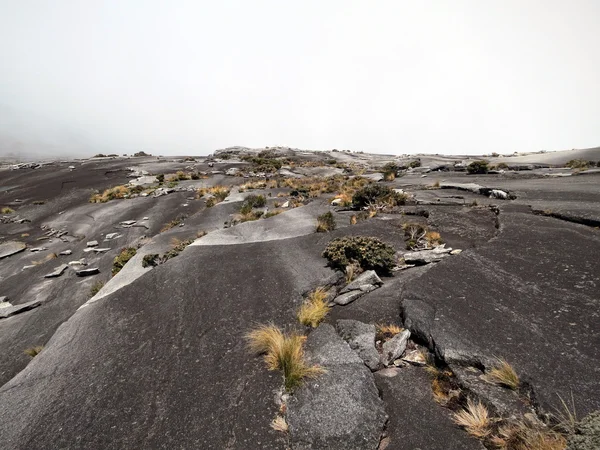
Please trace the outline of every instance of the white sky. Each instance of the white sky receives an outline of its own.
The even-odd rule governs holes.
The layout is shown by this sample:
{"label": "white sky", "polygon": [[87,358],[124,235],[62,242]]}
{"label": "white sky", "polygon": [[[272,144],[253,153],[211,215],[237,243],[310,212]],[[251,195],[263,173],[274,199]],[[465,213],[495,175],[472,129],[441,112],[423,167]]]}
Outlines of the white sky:
{"label": "white sky", "polygon": [[151,150],[162,154],[206,154],[217,148],[240,145],[260,147],[278,145],[315,149],[347,149],[386,153],[447,153],[476,154],[592,147],[600,145],[600,0],[532,0],[362,1],[340,0],[303,1],[63,0],[0,0],[0,154],[36,146],[47,151],[90,146],[107,151]]}

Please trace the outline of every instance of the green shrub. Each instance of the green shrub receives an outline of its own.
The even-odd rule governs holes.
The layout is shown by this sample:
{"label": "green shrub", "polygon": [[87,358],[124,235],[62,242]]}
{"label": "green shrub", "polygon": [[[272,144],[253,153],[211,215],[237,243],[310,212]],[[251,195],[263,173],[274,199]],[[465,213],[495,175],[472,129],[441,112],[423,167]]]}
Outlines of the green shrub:
{"label": "green shrub", "polygon": [[405,194],[398,193],[388,186],[379,184],[370,184],[356,191],[352,198],[352,201],[355,208],[362,208],[379,204],[386,203],[392,206],[402,205],[405,204],[407,197]]}
{"label": "green shrub", "polygon": [[157,175],[156,176],[157,180],[159,183],[163,183],[164,181],[164,174],[159,174]]}
{"label": "green shrub", "polygon": [[316,232],[326,232],[333,231],[336,227],[336,222],[332,212],[328,212],[321,215],[317,217],[317,223]]}
{"label": "green shrub", "polygon": [[414,160],[410,162],[409,165],[410,168],[414,168],[421,167],[421,161],[419,160]]}
{"label": "green shrub", "polygon": [[154,267],[158,265],[160,263],[159,258],[159,254],[148,254],[144,256],[142,260],[142,265],[144,268],[149,267]]}
{"label": "green shrub", "polygon": [[113,260],[112,276],[115,276],[124,266],[136,253],[136,249],[132,247],[128,247],[122,249],[119,255]]}
{"label": "green shrub", "polygon": [[392,247],[378,239],[373,237],[357,236],[346,236],[348,237],[337,238],[331,241],[327,246],[322,255],[327,258],[329,266],[342,270],[354,263],[359,265],[362,269],[367,270],[371,269],[381,273],[389,273],[395,265],[395,251]]}
{"label": "green shrub", "polygon": [[244,204],[248,205],[252,208],[257,207],[262,207],[266,206],[266,198],[262,195],[249,194],[245,199],[243,203]]}
{"label": "green shrub", "polygon": [[487,173],[489,169],[488,162],[484,160],[477,160],[479,161],[474,161],[467,166],[467,172],[470,174],[485,174]]}

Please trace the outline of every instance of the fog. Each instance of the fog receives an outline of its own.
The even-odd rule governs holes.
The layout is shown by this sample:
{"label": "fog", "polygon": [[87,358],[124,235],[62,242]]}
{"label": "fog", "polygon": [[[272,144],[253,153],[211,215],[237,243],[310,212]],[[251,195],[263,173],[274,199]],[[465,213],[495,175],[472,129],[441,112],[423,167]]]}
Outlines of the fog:
{"label": "fog", "polygon": [[158,154],[207,154],[218,148],[236,145],[255,147],[282,145],[310,149],[345,149],[384,153],[449,153],[458,154],[509,153],[600,146],[600,61],[598,57],[600,4],[597,0],[553,1],[376,1],[160,1],[0,0],[0,154],[83,155],[99,152],[123,153],[143,150]]}

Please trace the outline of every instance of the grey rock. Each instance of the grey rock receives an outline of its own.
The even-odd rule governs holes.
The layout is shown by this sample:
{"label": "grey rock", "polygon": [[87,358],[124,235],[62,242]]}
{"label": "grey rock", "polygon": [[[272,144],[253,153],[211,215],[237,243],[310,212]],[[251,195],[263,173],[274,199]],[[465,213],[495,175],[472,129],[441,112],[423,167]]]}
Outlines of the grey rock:
{"label": "grey rock", "polygon": [[120,222],[120,225],[127,227],[128,226],[134,225],[137,221],[135,220],[128,220]]}
{"label": "grey rock", "polygon": [[236,176],[240,169],[233,167],[226,170],[225,175],[232,176]]}
{"label": "grey rock", "polygon": [[88,241],[87,243],[87,247],[95,247],[99,245],[98,241],[94,240],[92,241]]}
{"label": "grey rock", "polygon": [[67,264],[63,264],[58,267],[51,273],[44,276],[46,278],[52,278],[61,276],[65,270],[69,267]]}
{"label": "grey rock", "polygon": [[359,275],[356,279],[343,288],[340,292],[341,294],[354,290],[360,290],[366,291],[374,290],[364,287],[367,285],[371,285],[375,287],[381,286],[383,283],[376,273],[376,272],[372,270],[368,270]]}
{"label": "grey rock", "polygon": [[354,320],[342,319],[336,322],[336,329],[339,334],[358,355],[371,370],[376,370],[380,362],[380,357],[375,347],[375,341],[376,329],[374,325]]}
{"label": "grey rock", "polygon": [[339,305],[346,305],[354,301],[359,298],[366,293],[360,290],[356,290],[358,291],[352,291],[338,296],[334,299],[334,303],[338,304]]}
{"label": "grey rock", "polygon": [[66,255],[70,255],[72,254],[72,250],[65,250],[61,252],[60,251],[59,255],[66,256]]}
{"label": "grey rock", "polygon": [[35,308],[41,305],[42,302],[38,300],[33,301],[17,305],[11,305],[10,307],[0,308],[0,319],[9,317]]}
{"label": "grey rock", "polygon": [[94,275],[100,273],[99,268],[91,268],[87,269],[84,269],[76,271],[76,275],[80,277],[88,276],[90,275]]}
{"label": "grey rock", "polygon": [[405,330],[400,333],[396,335],[389,340],[383,344],[383,351],[381,357],[381,363],[386,366],[390,365],[393,361],[401,357],[405,350],[409,338],[411,334],[409,330]]}
{"label": "grey rock", "polygon": [[576,427],[575,432],[568,440],[567,450],[596,450],[600,448],[600,411],[596,411],[583,419]]}
{"label": "grey rock", "polygon": [[496,189],[492,189],[489,196],[491,197],[489,198],[504,199],[504,200],[509,198],[509,194],[504,191]]}
{"label": "grey rock", "polygon": [[117,233],[109,233],[105,236],[105,240],[109,240],[114,239],[121,236]]}
{"label": "grey rock", "polygon": [[71,261],[67,264],[71,266],[80,265],[87,265],[87,261],[85,258],[81,258],[80,260]]}
{"label": "grey rock", "polygon": [[108,251],[112,249],[109,248],[94,248],[93,251],[97,253],[103,253]]}
{"label": "grey rock", "polygon": [[82,251],[85,253],[88,253],[94,251],[94,248],[90,247],[86,248]]}
{"label": "grey rock", "polygon": [[289,400],[287,406],[287,417],[290,428],[290,441],[292,449],[297,450],[319,449],[344,450],[375,449],[378,445],[387,416],[375,385],[373,375],[363,362],[337,334],[331,325],[323,324],[309,335],[306,344],[306,352],[309,363],[321,365],[327,371],[314,380],[309,380],[302,385]]}
{"label": "grey rock", "polygon": [[436,249],[431,250],[425,250],[414,252],[410,252],[403,255],[404,260],[406,264],[423,265],[429,264],[434,262],[438,262],[445,257],[450,253],[451,249],[445,249],[448,251],[436,251]]}
{"label": "grey rock", "polygon": [[424,366],[428,363],[424,356],[422,352],[418,350],[413,350],[409,352],[401,359],[404,361],[417,366]]}
{"label": "grey rock", "polygon": [[462,251],[461,249],[455,249],[449,252],[450,255],[457,255],[463,252]]}
{"label": "grey rock", "polygon": [[47,250],[47,248],[43,247],[34,247],[36,248],[32,248],[31,247],[30,252],[39,252]]}
{"label": "grey rock", "polygon": [[288,208],[289,206],[289,201],[286,201],[286,202],[282,204],[281,208]]}
{"label": "grey rock", "polygon": [[449,364],[459,383],[470,391],[474,393],[487,403],[488,407],[497,414],[508,417],[513,416],[517,417],[533,410],[526,407],[519,397],[517,393],[509,389],[498,386],[485,380],[481,371],[473,367],[467,367],[455,364]]}
{"label": "grey rock", "polygon": [[2,259],[18,253],[24,251],[26,247],[26,243],[15,241],[9,241],[7,242],[0,243],[0,259]]}

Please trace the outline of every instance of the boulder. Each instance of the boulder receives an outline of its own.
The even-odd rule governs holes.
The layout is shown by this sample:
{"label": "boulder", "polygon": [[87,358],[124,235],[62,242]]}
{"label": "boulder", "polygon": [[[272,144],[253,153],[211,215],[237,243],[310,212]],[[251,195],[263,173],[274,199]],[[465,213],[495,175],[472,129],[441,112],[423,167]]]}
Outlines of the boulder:
{"label": "boulder", "polygon": [[72,250],[64,250],[59,253],[59,255],[65,256],[70,255],[72,254]]}
{"label": "boulder", "polygon": [[99,268],[91,268],[87,269],[84,269],[76,271],[76,275],[80,277],[88,276],[90,275],[94,275],[100,273]]}
{"label": "boulder", "polygon": [[317,364],[327,371],[313,380],[307,380],[290,398],[287,404],[287,418],[289,426],[291,448],[295,450],[321,449],[340,450],[357,450],[377,448],[387,417],[371,372],[363,362],[337,334],[331,325],[322,324],[308,336],[306,344],[306,354],[309,364]]}
{"label": "boulder", "polygon": [[398,334],[397,334],[389,340],[383,344],[383,351],[381,357],[381,363],[386,366],[390,365],[395,360],[401,357],[405,350],[409,338],[411,334],[409,330],[405,330]]}
{"label": "boulder", "polygon": [[344,293],[355,290],[367,291],[374,290],[365,287],[367,286],[372,286],[375,288],[381,286],[383,283],[376,273],[376,272],[372,270],[368,270],[359,275],[356,279],[343,288],[339,293]]}
{"label": "boulder", "polygon": [[376,329],[374,325],[354,320],[341,319],[336,322],[336,328],[338,333],[358,355],[371,370],[377,370],[380,361],[380,357],[375,347],[375,341]]}
{"label": "boulder", "polygon": [[356,290],[358,291],[352,291],[338,296],[334,299],[334,303],[338,304],[339,305],[346,305],[354,301],[359,298],[366,293],[360,290]]}
{"label": "boulder", "polygon": [[438,247],[432,250],[421,250],[421,251],[405,253],[403,257],[406,264],[423,265],[430,264],[428,263],[438,262],[449,254],[453,249],[447,249]]}
{"label": "boulder", "polygon": [[99,245],[98,241],[94,240],[90,241],[87,242],[87,247],[95,247]]}
{"label": "boulder", "polygon": [[69,267],[67,264],[62,264],[58,267],[52,272],[44,276],[46,278],[52,278],[61,276],[64,271]]}
{"label": "boulder", "polygon": [[504,191],[496,189],[492,189],[489,196],[491,198],[501,199],[505,200],[509,198],[509,194]]}

